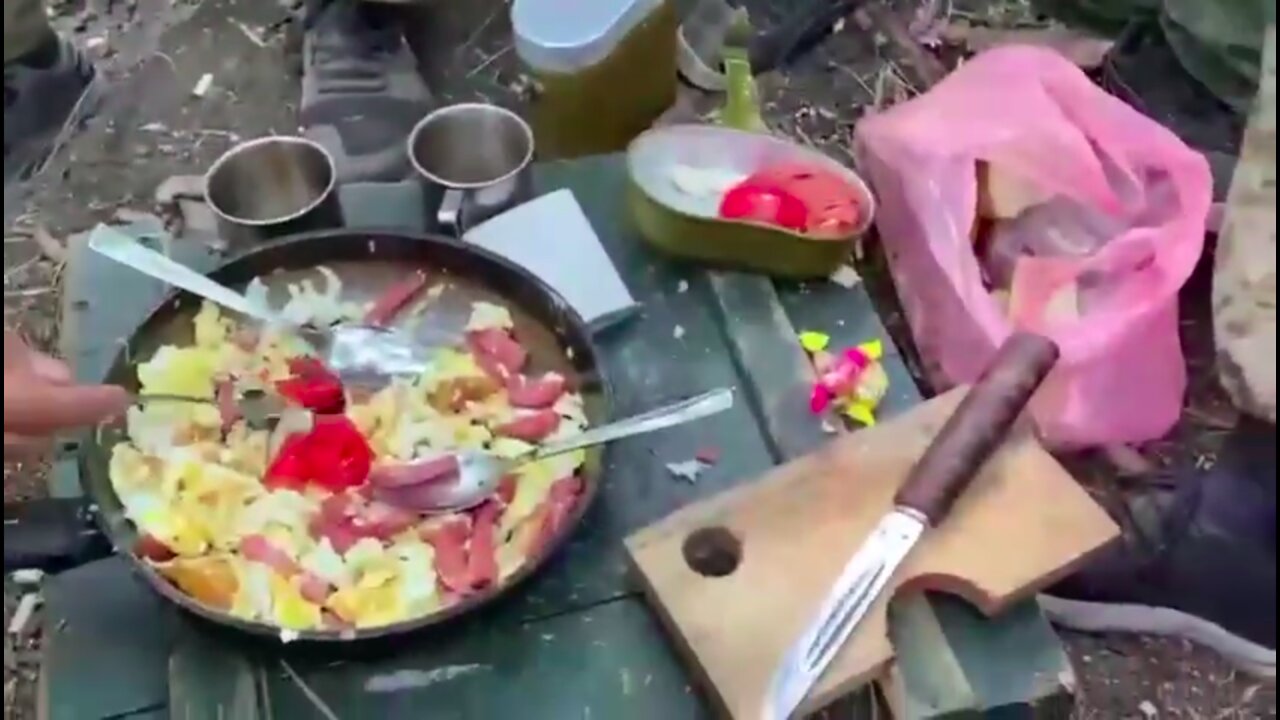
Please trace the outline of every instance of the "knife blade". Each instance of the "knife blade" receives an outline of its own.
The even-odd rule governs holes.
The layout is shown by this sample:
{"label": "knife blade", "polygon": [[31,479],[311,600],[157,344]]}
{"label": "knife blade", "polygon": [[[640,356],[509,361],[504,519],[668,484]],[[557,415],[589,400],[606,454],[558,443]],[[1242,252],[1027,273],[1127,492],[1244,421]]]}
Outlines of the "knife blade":
{"label": "knife blade", "polygon": [[928,530],[943,521],[961,494],[1001,443],[1059,358],[1058,347],[1047,338],[1029,333],[1016,333],[1009,338],[915,465],[893,500],[894,507],[886,514],[846,564],[813,619],[785,653],[771,681],[763,710],[764,720],[787,720],[793,716],[857,627],[891,583],[896,572]]}

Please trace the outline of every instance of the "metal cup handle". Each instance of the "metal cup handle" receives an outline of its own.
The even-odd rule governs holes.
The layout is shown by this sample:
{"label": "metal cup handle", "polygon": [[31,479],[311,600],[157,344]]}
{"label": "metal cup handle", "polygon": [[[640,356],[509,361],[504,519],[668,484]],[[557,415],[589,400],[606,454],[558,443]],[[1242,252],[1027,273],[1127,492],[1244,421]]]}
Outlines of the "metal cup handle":
{"label": "metal cup handle", "polygon": [[437,222],[442,229],[457,238],[461,238],[468,228],[467,213],[471,191],[450,188],[445,191],[440,207],[437,213]]}

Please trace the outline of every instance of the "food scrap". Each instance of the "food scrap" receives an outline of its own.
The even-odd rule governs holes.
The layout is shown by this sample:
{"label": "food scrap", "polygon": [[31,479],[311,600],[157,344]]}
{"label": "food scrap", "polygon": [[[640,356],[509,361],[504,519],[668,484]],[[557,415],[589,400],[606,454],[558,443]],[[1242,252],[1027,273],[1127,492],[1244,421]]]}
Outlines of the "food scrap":
{"label": "food scrap", "polygon": [[[563,530],[583,492],[581,451],[528,464],[507,477],[495,497],[472,511],[426,516],[413,505],[414,490],[447,472],[457,450],[480,448],[515,457],[541,442],[566,439],[587,427],[582,398],[559,374],[534,368],[507,308],[493,303],[475,303],[463,344],[449,349],[419,378],[399,380],[373,393],[349,389],[298,340],[275,328],[249,334],[209,303],[196,315],[193,344],[164,346],[138,368],[140,392],[180,394],[211,399],[210,405],[156,404],[130,410],[126,419],[127,438],[113,447],[109,478],[140,538],[133,551],[178,588],[209,607],[280,628],[283,637],[296,638],[301,632],[378,627],[429,615],[507,580]],[[341,298],[337,276],[321,271],[327,281],[322,291],[306,280],[290,288],[289,314],[315,324],[367,317]],[[252,385],[291,407],[272,432],[220,411],[213,401],[235,385]],[[374,307],[373,320],[389,320],[424,289],[417,275],[392,289]],[[266,302],[265,285],[255,280],[259,302]]]}
{"label": "food scrap", "polygon": [[691,484],[696,483],[699,478],[710,466],[695,458],[689,460],[680,462],[667,464],[666,468],[673,477],[683,480]]}
{"label": "food scrap", "polygon": [[700,462],[710,466],[718,465],[721,455],[719,448],[707,446],[700,448],[694,456]]}
{"label": "food scrap", "polygon": [[809,331],[800,333],[799,341],[810,357],[818,377],[811,394],[810,407],[813,414],[823,414],[834,406],[844,416],[865,426],[875,425],[875,411],[887,392],[889,380],[881,362],[884,347],[879,340],[867,342],[834,354],[829,351],[830,337],[823,333]]}

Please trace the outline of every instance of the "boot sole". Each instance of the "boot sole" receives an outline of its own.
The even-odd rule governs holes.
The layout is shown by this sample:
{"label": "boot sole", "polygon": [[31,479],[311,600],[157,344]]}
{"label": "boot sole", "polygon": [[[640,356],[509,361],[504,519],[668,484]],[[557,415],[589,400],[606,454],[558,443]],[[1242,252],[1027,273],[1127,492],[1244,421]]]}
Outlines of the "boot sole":
{"label": "boot sole", "polygon": [[1137,605],[1093,603],[1043,596],[1039,598],[1040,605],[1052,623],[1069,629],[1091,633],[1108,632],[1132,633],[1183,638],[1193,643],[1213,650],[1242,671],[1263,678],[1272,679],[1276,678],[1276,651],[1235,635],[1218,625],[1198,617],[1168,608]]}

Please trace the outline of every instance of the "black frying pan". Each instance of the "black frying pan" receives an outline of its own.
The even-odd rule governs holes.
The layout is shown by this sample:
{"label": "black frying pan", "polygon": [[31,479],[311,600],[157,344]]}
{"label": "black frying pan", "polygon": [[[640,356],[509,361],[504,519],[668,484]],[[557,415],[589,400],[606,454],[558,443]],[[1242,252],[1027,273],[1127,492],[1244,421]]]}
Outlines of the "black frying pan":
{"label": "black frying pan", "polygon": [[[243,287],[255,277],[266,277],[268,286],[276,288],[324,265],[333,269],[344,282],[344,299],[363,301],[374,297],[391,283],[414,270],[423,270],[435,281],[449,282],[450,288],[426,315],[427,337],[439,340],[439,331],[460,333],[473,300],[489,299],[510,307],[516,320],[516,332],[529,351],[533,368],[561,372],[584,397],[588,420],[593,426],[606,421],[610,392],[597,364],[597,355],[587,325],[555,291],[527,271],[487,251],[445,237],[408,234],[402,232],[337,230],[302,234],[266,244],[232,260],[210,274],[212,278],[231,287]],[[103,431],[80,450],[80,478],[85,493],[105,537],[131,559],[135,568],[157,592],[185,610],[213,623],[264,637],[281,637],[278,627],[242,619],[204,605],[175,587],[148,564],[127,551],[138,542],[138,533],[127,518],[108,476],[109,449],[124,434],[118,428]],[[301,642],[340,643],[384,638],[431,627],[465,614],[505,593],[538,570],[565,541],[595,499],[603,466],[603,449],[588,454],[583,497],[558,537],[507,581],[432,615],[386,627],[349,631],[316,631],[301,633]],[[136,390],[136,365],[164,344],[192,342],[191,321],[201,302],[184,292],[170,296],[139,325],[111,369],[106,380]]]}

